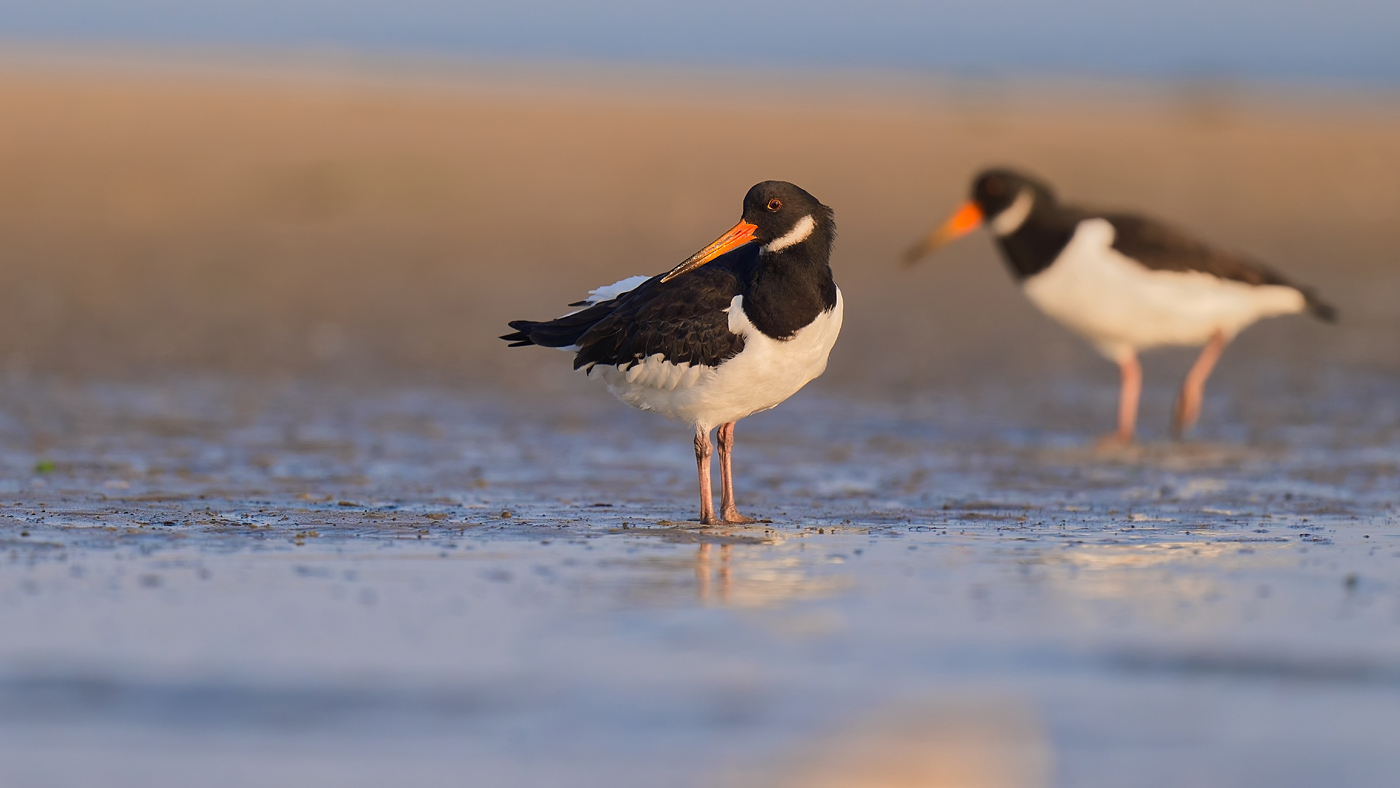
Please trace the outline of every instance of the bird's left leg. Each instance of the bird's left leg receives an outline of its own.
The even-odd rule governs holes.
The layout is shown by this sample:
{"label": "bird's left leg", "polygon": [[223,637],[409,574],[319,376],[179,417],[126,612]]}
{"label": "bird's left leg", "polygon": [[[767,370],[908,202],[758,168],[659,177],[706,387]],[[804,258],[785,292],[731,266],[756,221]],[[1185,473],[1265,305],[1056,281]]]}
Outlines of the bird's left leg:
{"label": "bird's left leg", "polygon": [[724,522],[733,524],[752,523],[753,519],[743,516],[738,512],[734,496],[731,462],[731,457],[734,441],[735,422],[729,422],[720,426],[717,433],[721,471],[721,506],[720,517]]}
{"label": "bird's left leg", "polygon": [[1174,407],[1172,426],[1172,437],[1179,439],[1194,425],[1200,414],[1205,384],[1228,342],[1222,331],[1217,330],[1187,374],[1184,380]]}

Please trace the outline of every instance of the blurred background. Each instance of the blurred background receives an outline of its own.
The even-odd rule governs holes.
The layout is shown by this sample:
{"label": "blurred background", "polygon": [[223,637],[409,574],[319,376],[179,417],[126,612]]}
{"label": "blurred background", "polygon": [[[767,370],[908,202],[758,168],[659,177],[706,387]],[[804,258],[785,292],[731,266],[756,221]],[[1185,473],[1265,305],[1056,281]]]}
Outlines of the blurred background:
{"label": "blurred background", "polygon": [[[491,785],[1234,786],[1393,785],[1400,639],[1396,498],[1400,449],[1400,3],[1378,0],[1117,2],[568,2],[51,0],[0,4],[0,711],[0,785],[461,785],[464,773]],[[775,523],[721,532],[691,527],[694,470],[688,430],[621,407],[556,353],[499,342],[508,319],[552,317],[596,286],[669,268],[734,224],[748,186],[768,178],[794,181],[835,209],[846,322],[827,373],[790,402],[739,427],[739,503]],[[1169,403],[1193,349],[1147,355],[1141,451],[1105,460],[1086,447],[1112,423],[1117,370],[1023,299],[985,234],[969,237],[910,270],[897,255],[959,204],[975,171],[994,163],[1032,170],[1076,203],[1149,212],[1312,285],[1342,312],[1336,327],[1299,317],[1264,321],[1234,342],[1212,380],[1195,441],[1164,444]]]}
{"label": "blurred background", "polygon": [[1400,59],[1392,46],[1400,21],[1400,10],[1381,0],[1338,0],[1323,6],[1303,0],[1190,0],[1174,3],[1115,3],[1108,0],[1071,0],[1051,8],[1022,0],[998,0],[969,4],[877,0],[860,6],[828,1],[653,3],[613,0],[589,4],[536,0],[501,5],[420,0],[351,0],[334,3],[308,0],[183,3],[166,0],[57,0],[48,3],[9,6],[0,18],[7,38],[16,41],[295,48],[322,47],[373,53],[589,60],[614,63],[779,68],[890,68],[950,74],[1127,75],[1157,79],[1204,77],[1316,82],[1343,81],[1385,87],[1400,79]]}
{"label": "blurred background", "polygon": [[[494,338],[508,318],[545,318],[598,284],[665,269],[732,223],[745,189],[762,178],[791,179],[835,208],[841,235],[834,262],[850,315],[824,386],[893,396],[980,377],[1004,382],[1047,365],[1112,381],[1114,370],[1023,302],[985,238],[969,239],[911,273],[895,265],[896,253],[955,205],[977,168],[999,162],[1038,171],[1072,201],[1153,212],[1314,285],[1343,309],[1340,329],[1280,319],[1246,332],[1221,372],[1249,361],[1400,365],[1395,253],[1400,209],[1399,7],[1384,2],[1116,4],[1086,0],[1051,7],[1011,1],[967,5],[907,3],[646,4],[370,2],[185,3],[64,0],[0,8],[0,354],[9,369],[117,377],[186,370],[408,377],[460,385],[576,386],[550,353],[505,350]],[[1166,353],[1170,379],[1188,362]]]}

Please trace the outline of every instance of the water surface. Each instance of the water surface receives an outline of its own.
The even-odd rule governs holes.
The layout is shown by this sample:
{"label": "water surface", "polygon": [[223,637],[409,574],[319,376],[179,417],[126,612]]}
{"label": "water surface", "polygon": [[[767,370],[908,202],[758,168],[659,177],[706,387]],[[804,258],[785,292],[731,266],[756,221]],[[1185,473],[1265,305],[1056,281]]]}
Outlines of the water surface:
{"label": "water surface", "polygon": [[877,404],[807,395],[739,426],[740,504],[769,522],[707,529],[693,524],[693,462],[684,430],[598,399],[569,404],[497,400],[430,388],[348,389],[312,382],[259,385],[205,378],[117,386],[13,381],[5,390],[4,516],[0,546],[0,771],[6,785],[737,785],[814,784],[811,763],[923,763],[991,785],[1389,785],[1400,766],[1393,733],[1400,724],[1400,525],[1395,508],[1400,422],[1380,408],[1350,432],[1304,426],[1267,428],[1251,443],[1208,440],[1099,455],[1076,433],[1047,431],[976,402]]}

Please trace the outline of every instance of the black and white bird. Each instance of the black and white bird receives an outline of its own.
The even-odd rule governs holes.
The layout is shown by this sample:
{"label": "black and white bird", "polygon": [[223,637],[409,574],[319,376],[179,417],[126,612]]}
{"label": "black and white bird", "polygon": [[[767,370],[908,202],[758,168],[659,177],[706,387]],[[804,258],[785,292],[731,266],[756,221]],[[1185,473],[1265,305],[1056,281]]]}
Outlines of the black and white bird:
{"label": "black and white bird", "polygon": [[1179,438],[1198,419],[1205,383],[1226,345],[1243,329],[1263,318],[1306,311],[1327,322],[1335,322],[1336,310],[1320,300],[1310,288],[1294,284],[1273,270],[1246,257],[1215,249],[1187,234],[1151,218],[1127,213],[1097,212],[1061,204],[1047,184],[1009,169],[990,169],[975,177],[970,198],[944,225],[905,253],[909,263],[986,223],[1023,291],[1043,313],[1090,341],[1099,352],[1120,366],[1121,388],[1117,429],[1104,442],[1126,444],[1133,440],[1142,380],[1138,352],[1158,346],[1205,346],[1180,387],[1173,414],[1172,434]]}
{"label": "black and white bird", "polygon": [[[730,466],[736,420],[777,406],[823,372],[842,325],[843,303],[828,263],[835,235],[833,211],[801,188],[783,181],[766,181],[753,186],[744,197],[742,219],[727,233],[663,275],[633,277],[593,291],[587,299],[570,305],[580,309],[548,322],[511,321],[515,333],[502,336],[514,346],[539,345],[574,352],[574,367],[603,380],[609,390],[626,404],[695,426],[694,442],[700,489],[700,521],[704,524],[753,522],[737,512]],[[721,469],[721,510],[715,515],[710,480],[711,430],[717,428]]]}

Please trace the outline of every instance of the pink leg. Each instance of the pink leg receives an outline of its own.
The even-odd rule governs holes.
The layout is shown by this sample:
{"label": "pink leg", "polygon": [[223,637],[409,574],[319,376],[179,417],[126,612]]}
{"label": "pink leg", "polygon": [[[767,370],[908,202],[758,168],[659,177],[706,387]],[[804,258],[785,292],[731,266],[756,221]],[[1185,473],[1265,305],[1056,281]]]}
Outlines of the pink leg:
{"label": "pink leg", "polygon": [[722,480],[721,503],[721,517],[724,522],[733,524],[752,523],[753,520],[738,513],[734,495],[731,462],[731,457],[734,441],[735,422],[730,422],[720,426],[717,433]]}
{"label": "pink leg", "polygon": [[1198,358],[1185,377],[1175,405],[1172,424],[1172,436],[1179,439],[1195,424],[1199,416],[1206,382],[1227,345],[1227,341],[1221,331],[1217,331],[1206,345]]}
{"label": "pink leg", "polygon": [[711,544],[702,542],[698,547],[695,569],[697,582],[697,592],[700,600],[706,600],[710,595],[710,572]]}
{"label": "pink leg", "polygon": [[1119,362],[1121,381],[1120,398],[1118,412],[1118,428],[1115,432],[1099,440],[1099,446],[1130,445],[1133,441],[1142,383],[1142,372],[1140,364],[1135,355]]}
{"label": "pink leg", "polygon": [[724,543],[720,548],[720,566],[718,571],[719,583],[719,598],[721,602],[729,603],[733,584],[731,565],[733,545]]}
{"label": "pink leg", "polygon": [[700,497],[700,523],[708,525],[718,524],[713,508],[710,461],[712,452],[712,447],[707,430],[697,425],[694,443],[699,479]]}

